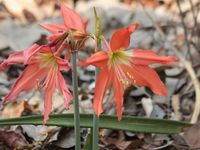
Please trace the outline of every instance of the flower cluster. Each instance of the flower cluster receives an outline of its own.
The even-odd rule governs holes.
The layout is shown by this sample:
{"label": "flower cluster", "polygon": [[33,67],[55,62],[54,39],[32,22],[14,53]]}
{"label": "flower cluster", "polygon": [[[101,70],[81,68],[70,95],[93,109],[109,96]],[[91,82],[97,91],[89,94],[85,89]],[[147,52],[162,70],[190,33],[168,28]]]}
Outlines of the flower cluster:
{"label": "flower cluster", "polygon": [[[71,48],[68,41],[73,37],[77,42],[77,48],[87,37],[86,27],[87,23],[83,21],[81,17],[75,12],[71,9],[61,4],[61,13],[64,19],[64,23],[39,24],[44,28],[51,32],[52,34],[48,39],[48,43],[45,45],[39,45],[35,44],[29,48],[22,51],[16,52],[12,54],[5,60],[0,64],[0,70],[4,69],[11,65],[21,63],[27,66],[21,75],[20,75],[8,94],[4,98],[4,102],[9,102],[15,100],[21,92],[25,91],[27,92],[33,89],[37,89],[41,90],[44,94],[44,125],[47,121],[52,108],[52,97],[56,88],[64,96],[65,102],[65,107],[67,110],[72,100],[72,95],[69,90],[61,73],[61,71],[66,71],[70,70],[71,66],[69,59]],[[61,55],[66,48],[68,49],[65,59],[62,58]],[[68,31],[72,31],[72,34],[68,35]]]}
{"label": "flower cluster", "polygon": [[[19,51],[12,54],[0,64],[0,71],[11,65],[21,63],[27,66],[23,72],[12,87],[9,93],[4,98],[4,102],[9,102],[15,100],[22,91],[26,91],[27,92],[35,88],[42,90],[44,93],[44,124],[47,122],[49,114],[51,113],[52,105],[52,96],[55,89],[57,89],[64,96],[65,102],[65,107],[67,110],[72,100],[72,96],[61,73],[63,71],[68,71],[71,66],[69,62],[70,54],[73,50],[77,50],[84,46],[84,42],[89,36],[86,30],[87,23],[73,10],[61,4],[61,13],[65,23],[59,23],[41,24],[39,25],[52,33],[48,38],[48,44],[44,45],[39,45],[35,44],[29,48],[22,51]],[[165,64],[177,61],[175,57],[171,56],[163,57],[158,56],[154,51],[137,49],[133,50],[127,50],[130,43],[130,35],[140,26],[137,24],[116,30],[113,34],[109,45],[105,38],[102,38],[107,49],[108,50],[101,50],[97,52],[90,57],[78,63],[81,66],[85,66],[92,65],[101,69],[97,79],[94,94],[94,110],[97,115],[100,115],[103,111],[102,104],[105,91],[111,86],[114,92],[114,99],[116,106],[118,118],[120,120],[122,116],[123,98],[125,87],[129,84],[135,84],[141,86],[147,86],[156,94],[166,96],[166,87],[160,79],[158,75],[149,65],[156,63],[160,63]],[[66,57],[60,57],[64,53]]]}

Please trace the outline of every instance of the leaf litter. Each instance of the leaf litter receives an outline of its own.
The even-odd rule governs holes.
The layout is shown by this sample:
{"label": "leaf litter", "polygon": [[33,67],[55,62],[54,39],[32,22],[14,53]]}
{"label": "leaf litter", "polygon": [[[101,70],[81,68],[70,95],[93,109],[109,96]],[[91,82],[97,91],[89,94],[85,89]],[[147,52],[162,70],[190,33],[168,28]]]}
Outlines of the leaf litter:
{"label": "leaf litter", "polygon": [[[200,2],[196,0],[191,0],[192,3],[184,1],[180,1],[181,6],[184,16],[181,16],[176,1],[171,0],[161,1],[143,0],[139,2],[135,0],[131,1],[123,0],[121,2],[113,0],[109,1],[110,5],[101,0],[94,1],[85,1],[79,0],[76,4],[75,9],[82,14],[85,19],[93,20],[93,15],[88,13],[94,5],[100,12],[100,17],[103,21],[103,30],[106,35],[112,33],[114,29],[136,22],[141,22],[142,26],[132,37],[136,40],[131,40],[131,48],[139,47],[156,49],[159,54],[174,54],[172,43],[178,48],[188,61],[192,62],[192,67],[195,71],[198,78],[200,77],[199,52],[199,40],[200,38],[198,33],[200,20],[198,13]],[[165,71],[164,79],[169,90],[167,98],[150,94],[147,89],[138,87],[131,85],[125,92],[124,115],[155,117],[187,121],[189,122],[192,116],[195,105],[195,91],[193,83],[189,77],[189,74],[181,62],[171,66],[155,66],[156,71]],[[55,1],[37,0],[30,0],[31,6],[26,2],[18,0],[15,6],[12,0],[0,0],[0,61],[5,58],[13,51],[23,49],[35,42],[45,43],[45,37],[49,34],[39,28],[37,22],[55,22],[59,19],[59,11]],[[189,129],[185,129],[184,135],[175,135],[171,136],[167,135],[162,136],[153,134],[131,133],[120,131],[102,130],[102,134],[100,140],[100,145],[101,149],[131,150],[134,149],[189,149],[200,148],[199,141],[199,125],[198,123]],[[64,128],[40,126],[35,126],[19,126],[14,129],[11,127],[5,127],[1,129],[0,134],[1,139],[0,143],[3,143],[7,149],[11,149],[19,147],[33,149],[74,149],[74,139],[73,130],[68,128]],[[28,100],[22,103],[23,97],[19,103],[8,104],[0,109],[0,118],[18,117],[27,115],[42,114],[43,101],[40,95],[32,91]],[[80,100],[80,105],[82,112],[92,113],[92,104],[94,84],[94,68],[89,66],[85,71],[80,66],[79,70],[80,76],[79,80]],[[20,65],[7,70],[7,74],[0,72],[0,96],[5,96],[12,83],[23,69]],[[105,94],[104,101],[108,101],[105,107],[105,113],[115,114],[115,110],[113,104],[109,102],[113,100],[113,96],[112,89]],[[55,94],[55,99],[59,99],[54,107],[55,113],[61,113],[66,111],[61,107],[63,101],[59,94]],[[87,49],[82,51],[78,58],[81,60],[90,55],[94,49],[93,43],[89,43]],[[181,20],[183,18],[187,27],[188,37],[186,37]],[[162,42],[161,40],[159,28],[161,29],[168,41]],[[187,40],[185,43],[185,38],[189,38],[190,48],[190,52],[187,51]],[[90,25],[88,30],[92,32],[95,28]],[[65,2],[69,4],[74,2],[67,0]],[[66,74],[65,77],[70,79],[70,75]],[[14,9],[18,7],[18,11]],[[73,108],[69,111],[73,112]],[[0,145],[1,150],[2,144]]]}

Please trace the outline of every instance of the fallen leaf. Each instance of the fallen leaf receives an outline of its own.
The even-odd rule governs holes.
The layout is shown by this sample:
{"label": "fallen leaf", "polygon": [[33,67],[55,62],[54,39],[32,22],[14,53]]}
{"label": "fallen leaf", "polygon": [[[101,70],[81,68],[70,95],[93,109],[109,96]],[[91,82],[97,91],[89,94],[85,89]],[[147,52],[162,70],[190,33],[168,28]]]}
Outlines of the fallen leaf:
{"label": "fallen leaf", "polygon": [[72,130],[68,128],[61,128],[61,129],[58,135],[58,139],[56,141],[52,142],[57,146],[61,148],[69,148],[74,146],[75,144],[75,139],[74,130]]}
{"label": "fallen leaf", "polygon": [[4,131],[0,130],[0,142],[2,142],[12,149],[19,147],[22,147],[28,144],[28,143],[25,138],[22,134],[15,131]]}
{"label": "fallen leaf", "polygon": [[34,139],[34,141],[43,141],[48,135],[48,127],[46,126],[41,125],[37,126],[31,125],[23,125],[21,126],[23,130],[23,132],[24,132],[30,137]]}
{"label": "fallen leaf", "polygon": [[141,103],[142,101],[142,105],[146,113],[147,117],[150,117],[152,112],[154,108],[153,103],[151,98],[142,98]]}
{"label": "fallen leaf", "polygon": [[10,13],[14,15],[14,16],[18,18],[24,23],[26,23],[26,15],[24,14],[24,10],[28,10],[31,14],[37,18],[37,20],[42,20],[40,19],[44,18],[44,13],[41,13],[41,11],[39,7],[34,0],[25,0],[27,1],[21,0],[3,0],[3,2],[6,7]]}
{"label": "fallen leaf", "polygon": [[193,149],[200,148],[200,122],[198,122],[198,123],[188,129],[185,130],[187,131],[185,131],[183,136],[185,140],[192,150]]}
{"label": "fallen leaf", "polygon": [[25,108],[25,106],[26,102],[22,101],[24,102],[16,103],[11,103],[5,106],[1,114],[1,117],[6,118],[20,117]]}

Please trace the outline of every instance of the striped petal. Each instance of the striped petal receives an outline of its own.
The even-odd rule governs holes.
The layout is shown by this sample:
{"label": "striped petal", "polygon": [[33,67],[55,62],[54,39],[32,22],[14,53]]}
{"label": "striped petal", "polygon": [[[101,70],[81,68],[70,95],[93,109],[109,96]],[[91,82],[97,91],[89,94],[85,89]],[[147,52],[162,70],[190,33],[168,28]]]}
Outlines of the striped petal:
{"label": "striped petal", "polygon": [[0,70],[3,70],[7,68],[8,66],[16,64],[23,64],[24,62],[24,58],[23,51],[19,51],[21,52],[16,52],[10,55],[9,56],[9,57],[0,64]]}
{"label": "striped petal", "polygon": [[25,91],[29,91],[35,87],[38,83],[38,82],[42,80],[46,74],[47,70],[43,69],[37,69],[39,68],[37,64],[33,64],[35,65],[30,65],[27,67],[25,69],[21,75],[19,77],[15,83],[12,87],[9,93],[5,96],[4,101],[5,102],[15,100],[18,96],[20,92]]}
{"label": "striped petal", "polygon": [[68,29],[77,30],[81,31],[82,33],[86,33],[85,28],[86,28],[85,25],[86,25],[85,23],[80,16],[80,15],[73,10],[65,6],[63,5],[65,4],[61,4],[61,12],[64,19],[65,25]]}
{"label": "striped petal", "polygon": [[131,82],[140,86],[146,86],[150,88],[154,93],[160,95],[165,96],[167,95],[167,91],[165,86],[158,75],[154,70],[147,66],[140,65],[134,66],[136,65],[129,66],[125,66],[125,65],[121,67],[122,68],[125,74],[126,72],[127,77]]}
{"label": "striped petal", "polygon": [[98,116],[103,112],[103,108],[102,107],[104,94],[107,89],[111,83],[111,80],[109,78],[110,75],[108,74],[110,73],[107,68],[103,68],[100,72],[97,78],[95,88],[94,94],[94,98],[93,107],[95,112]]}
{"label": "striped petal", "polygon": [[59,57],[55,56],[56,60],[57,63],[60,71],[66,70],[64,71],[66,71],[70,70],[71,66],[71,65],[68,60],[63,59]]}
{"label": "striped petal", "polygon": [[79,64],[81,66],[85,66],[92,65],[98,67],[103,67],[107,65],[109,58],[108,53],[104,51],[100,51],[94,54],[90,57],[83,61],[80,61]]}
{"label": "striped petal", "polygon": [[65,25],[66,24],[60,23],[51,23],[47,24],[39,24],[41,27],[45,29],[54,34],[57,33],[62,33],[67,31],[67,29]]}
{"label": "striped petal", "polygon": [[169,63],[177,61],[177,58],[176,58],[172,56],[158,56],[154,51],[150,50],[142,50],[138,49],[136,50],[131,50],[133,54],[132,58],[132,62],[135,64],[144,65],[148,65],[156,63],[168,64]]}
{"label": "striped petal", "polygon": [[57,72],[53,69],[55,68],[51,68],[51,70],[50,70],[48,75],[45,80],[44,89],[44,115],[43,124],[46,124],[49,118],[50,112],[51,114],[52,106],[52,99],[56,84],[56,74]]}
{"label": "striped petal", "polygon": [[33,56],[45,46],[42,46],[35,44],[33,45],[29,48],[23,51],[24,59],[24,63],[26,64],[30,63],[30,61],[32,57]]}
{"label": "striped petal", "polygon": [[122,111],[124,96],[123,98],[124,94],[124,90],[122,82],[121,82],[117,76],[118,75],[113,76],[113,82],[114,98],[117,111],[118,120],[121,120],[122,116]]}
{"label": "striped petal", "polygon": [[70,104],[72,101],[72,95],[69,90],[63,77],[61,73],[59,72],[57,76],[57,83],[56,84],[58,85],[56,85],[61,94],[65,95],[64,96],[65,102],[65,108],[68,109]]}

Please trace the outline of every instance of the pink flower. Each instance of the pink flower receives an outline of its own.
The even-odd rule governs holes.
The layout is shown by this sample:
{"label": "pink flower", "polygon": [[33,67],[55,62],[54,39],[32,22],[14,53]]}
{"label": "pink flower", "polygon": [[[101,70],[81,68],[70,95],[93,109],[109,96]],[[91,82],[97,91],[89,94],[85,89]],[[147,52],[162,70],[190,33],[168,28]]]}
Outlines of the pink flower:
{"label": "pink flower", "polygon": [[130,37],[131,33],[135,31],[138,27],[138,25],[131,25],[126,28],[122,28],[117,30],[112,36],[110,46],[105,42],[107,46],[108,50],[106,51],[100,51],[83,61],[78,64],[85,66],[92,65],[100,68],[101,70],[97,78],[94,97],[94,102],[93,106],[95,111],[98,116],[103,112],[102,103],[104,94],[107,89],[112,85],[114,92],[114,98],[116,106],[119,121],[121,119],[122,115],[123,98],[124,92],[124,88],[128,84],[133,83],[131,84],[136,84],[140,86],[146,86],[150,88],[154,93],[165,96],[167,94],[165,85],[163,83],[160,79],[158,75],[153,69],[148,66],[151,64],[160,63],[165,64],[177,61],[177,60],[174,56],[161,57],[151,50],[142,50],[138,49],[126,51],[130,43]]}
{"label": "pink flower", "polygon": [[61,4],[61,13],[63,17],[64,21],[64,23],[55,23],[43,24],[39,24],[44,28],[48,30],[48,31],[52,33],[52,34],[49,38],[50,41],[54,41],[64,36],[68,30],[72,30],[75,38],[79,40],[82,39],[83,39],[89,34],[86,31],[87,22],[84,22],[82,18],[81,18],[79,14],[78,14],[73,10],[69,8],[64,6],[64,4]]}
{"label": "pink flower", "polygon": [[60,92],[60,93],[64,95],[65,101],[65,108],[68,109],[70,102],[71,104],[72,96],[69,90],[61,73],[61,71],[65,71],[64,70],[68,71],[70,69],[70,65],[68,61],[60,58],[54,55],[50,47],[46,45],[44,46],[40,46],[36,44],[31,47],[23,51],[13,53],[9,57],[0,64],[0,70],[4,69],[10,65],[21,63],[28,65],[12,87],[9,93],[5,96],[4,101],[5,102],[9,102],[15,100],[22,91],[26,91],[27,92],[35,88],[41,88],[44,93],[44,118],[43,122],[45,125],[47,121],[49,117],[48,117],[51,112],[52,106],[52,99],[53,93],[56,87]]}

